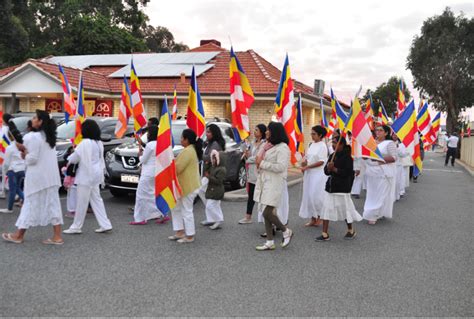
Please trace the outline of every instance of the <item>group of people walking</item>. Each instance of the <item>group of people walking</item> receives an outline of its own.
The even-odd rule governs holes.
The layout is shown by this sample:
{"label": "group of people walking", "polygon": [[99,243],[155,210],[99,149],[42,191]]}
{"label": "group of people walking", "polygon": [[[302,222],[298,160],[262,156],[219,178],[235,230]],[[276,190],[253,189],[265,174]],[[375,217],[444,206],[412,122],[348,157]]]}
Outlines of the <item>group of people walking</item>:
{"label": "group of people walking", "polygon": [[[104,182],[104,150],[100,137],[100,129],[96,122],[89,120],[84,121],[81,126],[82,140],[67,158],[67,165],[64,171],[64,185],[68,191],[68,208],[74,219],[70,227],[62,232],[63,217],[58,192],[61,185],[60,171],[51,163],[56,163],[56,125],[47,112],[38,110],[31,123],[32,131],[22,137],[8,116],[4,117],[4,122],[12,141],[6,152],[3,169],[7,171],[10,188],[8,207],[0,212],[11,213],[16,195],[20,198],[21,211],[16,223],[17,231],[2,234],[3,240],[21,244],[29,227],[53,225],[53,236],[42,243],[61,246],[64,242],[61,234],[81,234],[87,211],[91,209],[99,225],[96,233],[106,233],[112,231],[112,225],[107,215],[105,206],[99,191]],[[314,126],[311,131],[311,142],[300,164],[303,175],[303,188],[299,216],[307,221],[304,226],[312,227],[322,226],[322,232],[316,241],[329,241],[329,222],[344,221],[348,227],[344,239],[352,239],[357,236],[353,223],[366,219],[369,224],[374,224],[381,218],[392,218],[393,202],[404,195],[408,176],[409,155],[387,126],[376,126],[375,135],[379,147],[385,162],[352,157],[350,136],[344,137],[337,129],[328,140],[326,128]],[[206,147],[193,130],[184,129],[181,136],[182,151],[176,158],[176,173],[182,193],[171,213],[173,233],[167,239],[181,243],[193,243],[196,233],[193,207],[197,196],[204,202],[206,219],[199,224],[213,230],[221,228],[225,219],[220,204],[225,192],[224,183],[226,175],[225,141],[219,126],[210,123],[206,128]],[[286,248],[292,240],[293,230],[288,227],[289,204],[287,177],[290,158],[289,140],[282,123],[272,122],[268,125],[258,124],[253,133],[253,141],[249,143],[244,155],[248,176],[248,198],[245,215],[238,223],[243,225],[252,223],[253,211],[257,205],[258,221],[264,221],[265,232],[260,235],[267,240],[255,248],[259,251],[275,250],[275,231],[282,231],[281,247]],[[152,219],[163,224],[171,218],[158,210],[155,203],[155,158],[158,131],[157,122],[148,122],[146,143],[139,141],[139,158],[142,169],[133,210],[133,220],[129,225],[145,225]],[[359,196],[362,188],[368,190],[362,216],[356,210],[351,196]],[[24,175],[24,191],[19,187]]]}

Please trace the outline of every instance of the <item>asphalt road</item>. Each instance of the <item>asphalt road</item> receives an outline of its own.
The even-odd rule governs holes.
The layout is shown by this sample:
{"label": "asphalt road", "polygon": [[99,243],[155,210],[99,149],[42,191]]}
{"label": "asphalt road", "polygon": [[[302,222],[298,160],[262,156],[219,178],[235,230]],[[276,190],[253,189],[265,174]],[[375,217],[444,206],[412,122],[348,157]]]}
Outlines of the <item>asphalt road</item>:
{"label": "asphalt road", "polygon": [[[97,225],[92,215],[87,217],[82,235],[65,237],[66,243],[61,247],[44,246],[39,242],[51,233],[50,227],[30,230],[23,245],[0,243],[0,315],[5,316],[474,316],[473,246],[474,179],[458,166],[454,168],[443,166],[440,154],[428,153],[425,162],[425,171],[418,184],[411,185],[407,196],[395,205],[394,218],[371,226],[363,222],[356,225],[358,236],[354,241],[344,241],[345,223],[332,223],[330,227],[331,241],[320,243],[313,240],[321,232],[318,228],[308,229],[303,227],[304,221],[297,216],[301,193],[301,184],[290,188],[290,226],[295,232],[294,242],[286,249],[269,252],[257,252],[254,247],[262,241],[258,235],[264,229],[261,224],[237,225],[244,212],[244,202],[223,202],[225,224],[223,230],[213,231],[197,225],[197,240],[193,244],[181,245],[166,239],[172,233],[171,225],[128,226],[127,222],[131,219],[126,207],[133,203],[133,199],[114,199],[106,192],[102,193],[115,230],[109,234],[94,234]],[[16,214],[0,216],[0,231],[13,230]],[[196,223],[204,219],[203,207],[199,202],[195,209]],[[354,201],[361,212],[363,199]],[[67,227],[72,221],[66,220]]]}

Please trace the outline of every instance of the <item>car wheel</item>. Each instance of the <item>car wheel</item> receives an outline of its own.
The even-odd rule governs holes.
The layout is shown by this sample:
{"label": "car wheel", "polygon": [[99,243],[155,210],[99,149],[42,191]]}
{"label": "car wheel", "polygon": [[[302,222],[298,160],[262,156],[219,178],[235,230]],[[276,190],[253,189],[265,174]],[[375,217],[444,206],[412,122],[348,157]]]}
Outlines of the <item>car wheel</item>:
{"label": "car wheel", "polygon": [[245,167],[246,166],[242,163],[241,163],[238,170],[237,178],[231,184],[231,186],[235,189],[240,189],[245,187],[247,183],[247,173]]}
{"label": "car wheel", "polygon": [[119,189],[111,188],[110,189],[111,194],[115,197],[124,197],[128,195],[128,191]]}

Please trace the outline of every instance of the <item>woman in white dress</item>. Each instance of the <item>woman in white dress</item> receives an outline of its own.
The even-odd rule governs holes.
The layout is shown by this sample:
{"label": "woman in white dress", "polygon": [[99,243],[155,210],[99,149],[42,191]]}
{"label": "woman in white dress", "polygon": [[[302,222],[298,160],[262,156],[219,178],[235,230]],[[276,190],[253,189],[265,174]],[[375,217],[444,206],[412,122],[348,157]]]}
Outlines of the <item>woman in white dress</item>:
{"label": "woman in white dress", "polygon": [[32,124],[36,132],[32,132],[28,134],[28,138],[24,140],[24,145],[18,144],[17,145],[25,160],[26,168],[24,187],[24,193],[25,199],[19,216],[16,223],[18,230],[14,233],[6,233],[2,234],[2,238],[7,241],[19,244],[23,242],[26,231],[29,227],[53,225],[54,234],[52,238],[43,241],[44,244],[61,245],[65,242],[61,237],[61,227],[63,220],[59,196],[60,178],[55,146],[56,144],[56,124],[46,111],[37,110],[35,115],[32,120]]}
{"label": "woman in white dress", "polygon": [[112,226],[105,209],[104,203],[100,194],[100,187],[104,182],[104,172],[105,168],[104,155],[104,149],[100,138],[101,134],[100,128],[96,122],[92,120],[86,120],[82,123],[81,130],[83,139],[78,145],[75,150],[68,158],[68,165],[74,164],[78,164],[75,179],[75,183],[77,186],[77,198],[76,209],[73,222],[69,229],[62,231],[66,234],[81,234],[89,203],[100,227],[94,231],[97,233],[105,233],[112,230]]}
{"label": "woman in white dress", "polygon": [[354,178],[353,185],[351,191],[351,195],[355,197],[356,198],[360,198],[360,195],[363,188],[365,189],[365,162],[362,157],[355,157],[354,160],[353,164],[354,168]]}
{"label": "woman in white dress", "polygon": [[376,127],[375,131],[378,148],[382,154],[385,162],[373,160],[366,160],[367,192],[363,216],[367,220],[369,224],[374,225],[378,219],[385,217],[392,218],[393,206],[395,200],[396,172],[397,148],[391,137],[391,128],[385,125]]}
{"label": "woman in white dress", "polygon": [[308,227],[320,225],[320,216],[323,204],[324,192],[327,177],[324,173],[324,166],[328,158],[328,150],[326,144],[323,139],[327,133],[326,129],[319,125],[318,125],[311,128],[311,137],[313,141],[310,145],[301,164],[301,170],[303,173],[303,191],[299,215],[302,218],[311,219],[304,225]]}
{"label": "woman in white dress", "polygon": [[398,138],[393,132],[392,137],[397,146],[397,157],[396,166],[397,170],[396,175],[396,192],[395,197],[397,201],[405,195],[406,182],[404,162],[406,163],[406,158],[411,156],[410,155],[405,146]]}
{"label": "woman in white dress", "polygon": [[347,226],[347,232],[344,239],[350,240],[355,238],[356,233],[353,227],[353,221],[362,221],[362,218],[356,210],[350,195],[353,179],[353,160],[351,156],[351,148],[348,146],[344,137],[333,137],[332,142],[336,153],[329,156],[330,160],[324,168],[324,173],[329,176],[325,188],[325,193],[321,215],[323,222],[323,228],[321,236],[316,238],[316,241],[327,241],[330,239],[328,229],[330,221],[345,221]]}

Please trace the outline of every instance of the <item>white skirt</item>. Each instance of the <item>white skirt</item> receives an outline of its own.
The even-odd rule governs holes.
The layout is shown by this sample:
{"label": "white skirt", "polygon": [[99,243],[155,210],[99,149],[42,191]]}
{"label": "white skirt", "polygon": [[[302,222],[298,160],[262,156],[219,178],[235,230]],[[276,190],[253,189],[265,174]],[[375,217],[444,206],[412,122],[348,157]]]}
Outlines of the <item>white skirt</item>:
{"label": "white skirt", "polygon": [[53,186],[26,196],[19,216],[15,225],[20,229],[27,229],[31,227],[37,226],[58,225],[62,225],[63,223],[62,211],[59,196],[59,186]]}
{"label": "white skirt", "polygon": [[325,175],[322,167],[315,168],[310,169],[305,172],[303,178],[303,187],[301,203],[299,214],[300,218],[309,218],[313,217],[315,218],[321,214],[322,209],[326,182],[328,177]]}
{"label": "white skirt", "polygon": [[381,217],[392,218],[395,191],[394,190],[396,182],[394,178],[390,178],[382,176],[378,177],[372,176],[367,176],[367,191],[366,200],[364,206],[363,218],[370,221],[375,221]]}
{"label": "white skirt", "polygon": [[149,177],[141,176],[139,182],[136,194],[136,200],[134,210],[134,222],[141,222],[149,220],[158,218],[162,216],[161,212],[157,209],[155,198],[155,177]]}
{"label": "white skirt", "polygon": [[323,208],[320,218],[324,220],[335,221],[347,221],[347,223],[352,223],[355,221],[361,221],[362,217],[356,210],[350,195],[349,193],[326,193],[324,197]]}

